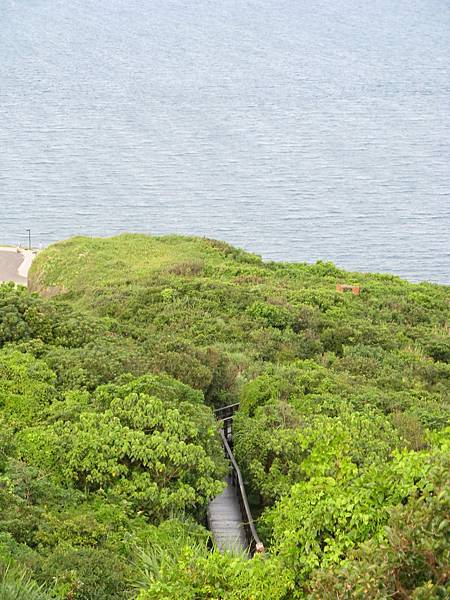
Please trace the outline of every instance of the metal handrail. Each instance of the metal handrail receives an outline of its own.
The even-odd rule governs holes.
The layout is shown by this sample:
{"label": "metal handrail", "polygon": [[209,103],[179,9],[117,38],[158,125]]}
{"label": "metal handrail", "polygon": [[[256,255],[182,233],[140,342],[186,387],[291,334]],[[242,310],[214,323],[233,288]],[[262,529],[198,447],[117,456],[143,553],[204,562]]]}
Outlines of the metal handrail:
{"label": "metal handrail", "polygon": [[240,405],[240,403],[238,402],[236,403],[215,409],[214,412],[215,415],[218,420],[228,419],[233,416],[233,415],[238,409]]}
{"label": "metal handrail", "polygon": [[237,490],[237,493],[242,515],[245,516],[244,527],[247,539],[249,549],[252,554],[257,553],[264,553],[264,546],[259,537],[256,530],[247,497],[241,472],[231,449],[224,431],[221,428],[220,433],[224,447],[232,466],[232,480]]}

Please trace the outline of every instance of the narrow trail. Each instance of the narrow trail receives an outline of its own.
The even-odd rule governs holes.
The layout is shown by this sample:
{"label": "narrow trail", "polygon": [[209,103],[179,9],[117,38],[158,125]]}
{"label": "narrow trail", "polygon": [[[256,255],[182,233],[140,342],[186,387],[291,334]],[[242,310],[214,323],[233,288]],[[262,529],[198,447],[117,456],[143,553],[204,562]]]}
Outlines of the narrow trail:
{"label": "narrow trail", "polygon": [[218,548],[221,552],[244,552],[247,548],[247,542],[241,512],[237,495],[230,476],[226,479],[227,486],[222,494],[214,499],[209,505],[207,514],[210,531]]}
{"label": "narrow trail", "polygon": [[208,525],[215,543],[221,552],[247,552],[250,557],[256,552],[263,553],[264,547],[257,533],[246,494],[243,478],[236,460],[232,451],[233,429],[233,416],[240,404],[234,404],[222,408],[215,411],[216,418],[221,422],[223,428],[220,432],[226,458],[230,461],[230,472],[226,480],[227,486],[223,493],[210,502],[207,513]]}

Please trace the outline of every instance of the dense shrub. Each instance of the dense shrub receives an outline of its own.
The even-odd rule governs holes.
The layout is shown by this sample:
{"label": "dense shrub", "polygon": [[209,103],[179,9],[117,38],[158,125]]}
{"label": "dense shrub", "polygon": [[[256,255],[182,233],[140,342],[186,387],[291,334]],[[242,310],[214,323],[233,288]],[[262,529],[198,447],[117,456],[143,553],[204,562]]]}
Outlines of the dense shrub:
{"label": "dense shrub", "polygon": [[[426,284],[410,284],[390,275],[347,273],[325,261],[313,265],[270,263],[220,241],[196,238],[122,235],[111,239],[75,238],[41,251],[32,268],[29,286],[43,296],[9,285],[0,285],[0,597],[77,600],[111,598],[223,600],[287,600],[313,598],[444,598],[448,593],[448,434],[450,375],[448,331],[449,287]],[[234,425],[234,449],[242,469],[258,528],[268,550],[265,558],[221,554],[213,548],[203,525],[207,501],[221,490],[225,467],[212,408],[241,401]],[[337,293],[336,283],[359,283],[361,295]]]}
{"label": "dense shrub", "polygon": [[168,377],[147,376],[119,386],[110,385],[98,388],[93,401],[87,404],[85,395],[79,397],[82,404],[77,412],[73,412],[73,398],[68,398],[72,408],[64,419],[64,400],[57,406],[61,417],[46,427],[30,427],[21,434],[19,452],[23,458],[36,465],[48,465],[60,482],[71,483],[84,492],[107,492],[126,502],[135,510],[141,511],[157,521],[175,512],[196,511],[221,491],[222,459],[218,436],[210,410],[203,405],[201,394]]}

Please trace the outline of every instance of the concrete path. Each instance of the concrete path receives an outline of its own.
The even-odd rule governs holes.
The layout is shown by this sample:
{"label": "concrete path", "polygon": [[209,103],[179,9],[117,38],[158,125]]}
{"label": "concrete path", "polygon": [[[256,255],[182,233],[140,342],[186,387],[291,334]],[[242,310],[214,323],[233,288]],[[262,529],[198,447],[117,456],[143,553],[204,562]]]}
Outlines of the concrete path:
{"label": "concrete path", "polygon": [[227,487],[222,494],[214,499],[209,505],[207,515],[209,527],[216,545],[221,552],[244,552],[247,548],[247,544],[238,498],[234,487],[231,483],[230,477],[226,481]]}
{"label": "concrete path", "polygon": [[35,255],[32,251],[24,250],[17,252],[17,248],[4,247],[0,247],[0,282],[11,281],[26,286],[28,281],[28,272],[35,256]]}

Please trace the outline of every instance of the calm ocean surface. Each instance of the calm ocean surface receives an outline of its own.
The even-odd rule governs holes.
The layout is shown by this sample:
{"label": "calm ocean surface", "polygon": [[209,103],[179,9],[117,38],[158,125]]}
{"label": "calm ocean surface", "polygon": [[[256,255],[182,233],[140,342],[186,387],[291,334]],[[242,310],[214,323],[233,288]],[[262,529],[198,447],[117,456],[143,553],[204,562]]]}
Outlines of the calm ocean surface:
{"label": "calm ocean surface", "polygon": [[272,259],[298,261],[330,260],[347,269],[396,273],[409,279],[450,283],[450,0],[145,0],[0,0],[0,243],[26,243],[26,227],[32,229],[36,246],[76,234],[110,235],[123,231],[188,233],[223,239]]}

